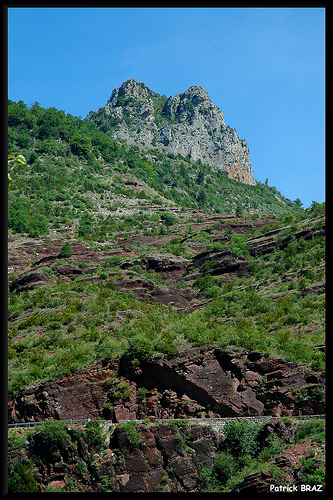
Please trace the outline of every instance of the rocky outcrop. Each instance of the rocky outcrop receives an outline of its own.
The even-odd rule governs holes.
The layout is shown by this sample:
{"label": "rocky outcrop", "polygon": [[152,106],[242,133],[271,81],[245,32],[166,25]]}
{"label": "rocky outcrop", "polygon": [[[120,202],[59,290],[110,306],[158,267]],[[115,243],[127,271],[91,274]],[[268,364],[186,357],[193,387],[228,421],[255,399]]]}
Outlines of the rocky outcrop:
{"label": "rocky outcrop", "polygon": [[225,274],[231,274],[239,276],[243,276],[248,274],[248,263],[244,257],[235,257],[229,248],[219,252],[213,251],[208,251],[202,252],[193,257],[191,262],[186,269],[186,273],[190,273],[198,270],[202,275],[209,274],[215,276],[219,276]]}
{"label": "rocky outcrop", "polygon": [[24,291],[31,290],[36,287],[46,285],[51,283],[52,281],[49,276],[45,273],[41,272],[28,272],[19,278],[10,283],[9,288],[9,292],[20,292]]}
{"label": "rocky outcrop", "polygon": [[143,84],[131,79],[124,82],[119,88],[114,89],[107,104],[95,112],[91,111],[86,118],[92,121],[105,132],[111,133],[113,138],[125,140],[129,144],[136,145],[143,149],[157,149],[166,153],[179,154],[190,159],[194,162],[200,160],[216,169],[226,172],[229,177],[241,182],[252,185],[256,184],[250,160],[250,153],[246,141],[239,138],[235,129],[225,125],[223,114],[219,108],[212,103],[205,89],[199,86],[191,86],[183,93],[167,98],[155,93]]}
{"label": "rocky outcrop", "polygon": [[243,481],[236,485],[232,491],[233,492],[260,493],[270,493],[270,484],[275,485],[276,482],[269,472],[263,469],[262,471],[246,475]]}
{"label": "rocky outcrop", "polygon": [[[243,480],[233,487],[232,493],[271,493],[304,492],[306,488],[315,488],[311,491],[316,491],[316,487],[308,484],[309,480],[304,477],[304,471],[303,460],[312,457],[312,467],[317,470],[325,467],[325,461],[322,446],[317,444],[313,439],[308,440],[287,448],[287,450],[280,453],[275,457],[272,463],[275,470],[279,470],[279,475],[282,480],[283,484],[276,480],[276,476],[265,469],[245,476]],[[278,421],[269,423],[262,428],[261,433],[273,437],[282,438],[286,443],[293,444],[295,441],[295,432],[298,428],[293,425],[287,425],[282,421]],[[318,483],[322,482],[318,479]]]}
{"label": "rocky outcrop", "polygon": [[157,272],[161,272],[184,271],[188,263],[188,261],[182,257],[169,254],[147,254],[139,259],[133,259],[122,263],[120,266],[123,269],[127,269],[132,267],[139,264],[141,268],[147,270],[153,270]]}
{"label": "rocky outcrop", "polygon": [[127,419],[131,420],[147,418],[185,418],[251,416],[269,415],[276,416],[307,415],[324,413],[324,374],[317,371],[308,376],[303,368],[284,361],[272,359],[256,351],[240,353],[231,350],[192,348],[177,355],[161,357],[152,356],[138,366],[124,357],[54,381],[44,382],[23,390],[9,399],[9,422],[36,421],[47,419],[94,418],[104,417],[116,422]]}
{"label": "rocky outcrop", "polygon": [[262,235],[246,240],[252,255],[271,253],[276,248],[284,248],[293,240],[305,239],[310,239],[317,236],[325,236],[326,221],[324,217],[317,217],[305,222],[302,228],[301,223],[293,235],[290,226],[281,227],[267,232]]}
{"label": "rocky outcrop", "polygon": [[[192,492],[199,491],[199,485],[201,481],[201,470],[203,466],[211,467],[217,455],[216,446],[218,439],[214,431],[208,428],[195,425],[184,431],[167,422],[152,426],[141,425],[137,427],[138,436],[144,444],[144,449],[129,447],[128,438],[123,428],[117,427],[112,437],[111,446],[115,447],[123,454],[124,460],[123,480],[120,489],[121,491],[146,492],[158,491],[171,492]],[[169,470],[169,477],[167,477],[165,470]]]}
{"label": "rocky outcrop", "polygon": [[54,488],[69,491],[70,485],[82,492],[131,492],[135,493],[164,492],[199,492],[203,483],[202,467],[212,467],[217,456],[218,446],[221,439],[210,427],[195,425],[179,428],[171,423],[160,423],[155,425],[138,424],[132,428],[120,425],[106,435],[105,445],[96,439],[93,444],[89,438],[89,433],[79,429],[72,425],[64,428],[60,440],[48,440],[38,431],[28,437],[28,448],[24,446],[18,449],[10,445],[8,454],[10,471],[19,463],[25,464],[33,459],[36,464],[35,471],[38,478],[38,491],[44,492]]}

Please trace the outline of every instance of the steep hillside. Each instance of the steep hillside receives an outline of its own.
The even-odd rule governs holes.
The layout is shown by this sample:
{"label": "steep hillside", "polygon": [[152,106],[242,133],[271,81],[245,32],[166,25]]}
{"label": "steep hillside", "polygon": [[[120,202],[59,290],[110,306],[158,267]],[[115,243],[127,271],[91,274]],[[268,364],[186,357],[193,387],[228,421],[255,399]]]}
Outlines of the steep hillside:
{"label": "steep hillside", "polygon": [[[89,121],[78,119],[55,109],[9,102],[9,155],[23,154],[28,162],[12,162],[8,201],[8,333],[9,423],[78,418],[92,418],[86,427],[53,422],[34,429],[9,429],[9,482],[11,491],[176,491],[180,492],[266,490],[270,484],[311,484],[323,481],[323,424],[275,420],[325,413],[325,204],[314,203],[305,211],[275,190],[261,184],[250,185],[231,179],[216,167],[160,150],[144,152],[137,147],[114,140]],[[276,418],[270,423],[251,429],[251,450],[232,446],[223,432],[173,419],[207,419],[250,416]],[[238,430],[230,428],[230,436],[249,436],[242,421]],[[103,417],[113,427],[105,432],[97,420]],[[120,423],[124,419],[146,419],[143,423]]]}
{"label": "steep hillside", "polygon": [[[45,110],[36,103],[29,109],[22,102],[9,105],[9,153],[17,154],[19,149],[27,158],[27,165],[18,165],[13,169],[9,193],[9,336],[10,390],[15,392],[35,381],[62,375],[105,358],[120,355],[130,348],[132,336],[147,339],[147,352],[173,353],[189,345],[218,344],[225,347],[258,348],[271,353],[279,351],[292,360],[322,366],[321,353],[313,350],[310,346],[323,344],[324,300],[324,206],[314,203],[310,210],[302,211],[296,204],[279,199],[271,187],[246,185],[223,176],[223,185],[233,189],[233,197],[245,192],[252,207],[258,200],[275,210],[292,210],[279,220],[274,216],[253,214],[241,217],[242,207],[238,207],[237,215],[206,214],[191,197],[190,202],[196,207],[184,209],[184,199],[177,205],[176,188],[162,189],[156,179],[158,167],[164,165],[163,154],[152,163],[145,160],[129,146],[119,145],[89,122],[74,118],[52,108]],[[199,168],[213,179],[213,169],[174,159],[168,174],[177,180],[176,164],[190,177],[191,169]],[[197,181],[204,194],[202,206],[207,208],[211,184],[204,174]],[[165,177],[161,186],[170,186]]]}
{"label": "steep hillside", "polygon": [[93,227],[99,224],[98,217],[118,215],[120,210],[126,209],[129,216],[153,205],[157,208],[172,206],[184,209],[194,209],[212,213],[236,214],[251,213],[284,214],[301,210],[296,204],[285,198],[274,188],[258,183],[253,187],[228,178],[225,172],[215,170],[199,161],[193,163],[189,159],[171,154],[167,155],[157,151],[143,153],[136,147],[118,143],[96,128],[93,123],[76,118],[54,108],[44,109],[36,103],[29,108],[22,101],[18,103],[10,102],[8,108],[9,130],[9,154],[24,154],[28,164],[17,166],[10,172],[13,180],[9,192],[9,228],[16,232],[34,235],[45,234],[51,229],[63,227],[78,227],[85,208],[89,213]]}
{"label": "steep hillside", "polygon": [[325,224],[320,205],[299,217],[273,221],[267,226],[267,219],[209,216],[199,213],[152,210],[148,216],[123,216],[114,221],[110,237],[103,218],[100,223],[104,243],[97,242],[91,229],[88,219],[81,221],[82,234],[79,238],[72,229],[55,231],[38,239],[12,234],[9,238],[9,343],[10,391],[14,393],[33,382],[68,374],[82,367],[127,353],[138,360],[153,353],[175,354],[189,346],[215,345],[260,350],[272,355],[279,354],[292,361],[309,364],[314,370],[323,369],[324,352],[313,348],[324,343],[325,297],[324,235]]}

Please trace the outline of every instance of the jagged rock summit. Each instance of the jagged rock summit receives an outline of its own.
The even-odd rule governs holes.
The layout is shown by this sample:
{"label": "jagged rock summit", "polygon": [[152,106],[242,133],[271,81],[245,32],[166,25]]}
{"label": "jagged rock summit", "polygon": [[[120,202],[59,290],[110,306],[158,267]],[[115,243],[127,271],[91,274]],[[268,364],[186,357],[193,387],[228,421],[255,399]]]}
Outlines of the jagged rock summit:
{"label": "jagged rock summit", "polygon": [[249,149],[245,140],[239,138],[236,130],[226,125],[222,111],[215,105],[211,101],[206,90],[199,86],[191,86],[184,93],[168,97],[159,95],[151,90],[144,84],[130,78],[118,88],[114,89],[107,104],[96,111],[91,111],[86,118],[92,121],[102,130],[113,138],[124,140],[129,144],[136,145],[141,149],[155,149],[168,153],[179,154],[195,162],[200,160],[212,167],[226,172],[229,177],[249,185],[256,185],[251,165]]}

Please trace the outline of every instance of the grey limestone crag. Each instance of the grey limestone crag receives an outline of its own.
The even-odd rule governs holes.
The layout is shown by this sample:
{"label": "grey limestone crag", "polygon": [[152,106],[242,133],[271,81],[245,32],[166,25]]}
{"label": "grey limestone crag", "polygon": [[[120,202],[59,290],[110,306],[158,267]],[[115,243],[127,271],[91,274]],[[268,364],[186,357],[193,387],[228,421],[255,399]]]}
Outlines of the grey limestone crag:
{"label": "grey limestone crag", "polygon": [[87,119],[92,121],[102,130],[110,135],[115,139],[125,140],[128,144],[135,145],[142,149],[156,149],[166,153],[179,154],[195,162],[199,160],[215,169],[225,171],[229,177],[249,185],[256,185],[251,165],[249,149],[245,140],[239,138],[236,129],[225,125],[223,112],[211,101],[206,90],[199,86],[191,86],[184,93],[168,98],[152,91],[145,85],[130,78],[119,87],[113,90],[110,98],[106,105],[88,114]]}

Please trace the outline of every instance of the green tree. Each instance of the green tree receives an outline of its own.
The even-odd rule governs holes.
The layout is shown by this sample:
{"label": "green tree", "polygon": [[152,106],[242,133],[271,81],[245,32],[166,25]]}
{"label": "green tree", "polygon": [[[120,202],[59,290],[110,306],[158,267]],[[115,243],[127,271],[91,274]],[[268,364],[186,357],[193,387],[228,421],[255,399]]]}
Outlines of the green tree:
{"label": "green tree", "polygon": [[196,180],[197,184],[201,185],[202,184],[203,184],[205,177],[204,171],[200,170],[197,176]]}
{"label": "green tree", "polygon": [[243,208],[241,204],[239,202],[236,207],[235,214],[238,217],[242,215],[243,213]]}
{"label": "green tree", "polygon": [[77,132],[71,137],[70,142],[71,149],[73,154],[77,155],[82,158],[87,158],[92,146],[91,139],[86,135],[79,132]]}
{"label": "green tree", "polygon": [[86,428],[86,441],[88,445],[90,450],[93,449],[97,451],[101,450],[104,446],[104,437],[103,430],[100,424],[97,420],[92,420],[87,423]]}
{"label": "green tree", "polygon": [[29,207],[29,201],[24,197],[19,197],[10,202],[8,208],[8,227],[13,230],[17,233],[27,233],[29,230],[29,225],[27,216],[27,212]]}
{"label": "green tree", "polygon": [[295,199],[293,202],[298,208],[302,208],[303,203],[302,202],[299,198]]}
{"label": "green tree", "polygon": [[231,452],[233,456],[238,457],[244,454],[248,454],[254,457],[257,452],[259,447],[259,444],[257,438],[260,428],[260,424],[249,422],[245,420],[238,421],[232,421],[228,423],[225,429],[225,442],[227,449]]}
{"label": "green tree", "polygon": [[207,195],[206,193],[202,188],[197,195],[196,198],[197,203],[200,208],[205,208],[207,203]]}
{"label": "green tree", "polygon": [[82,216],[80,220],[80,222],[78,230],[78,236],[81,236],[85,237],[91,234],[92,228],[92,218],[90,214],[86,211],[85,211]]}
{"label": "green tree", "polygon": [[73,253],[72,247],[71,246],[69,242],[66,242],[62,247],[59,254],[59,257],[63,258],[67,258],[71,256]]}
{"label": "green tree", "polygon": [[227,452],[221,451],[214,465],[214,471],[216,474],[218,480],[223,484],[227,482],[230,477],[236,473],[238,468],[236,460],[234,456]]}
{"label": "green tree", "polygon": [[166,213],[162,213],[161,218],[167,226],[169,226],[173,225],[176,221],[177,220],[175,216],[171,213],[167,212]]}

